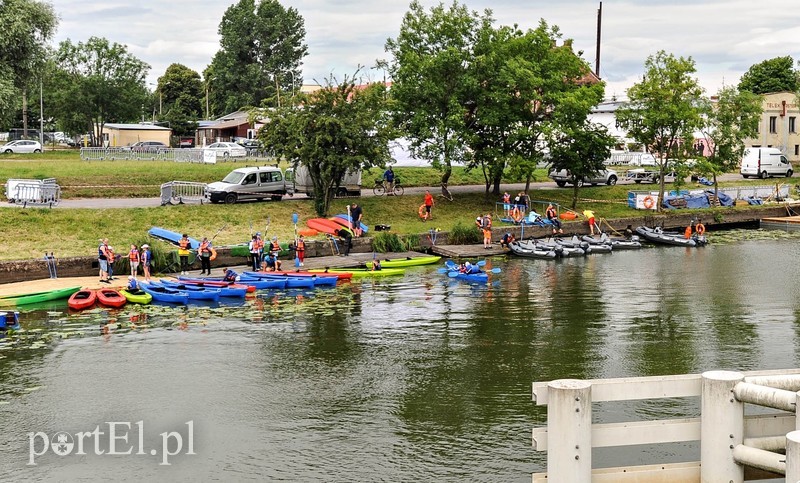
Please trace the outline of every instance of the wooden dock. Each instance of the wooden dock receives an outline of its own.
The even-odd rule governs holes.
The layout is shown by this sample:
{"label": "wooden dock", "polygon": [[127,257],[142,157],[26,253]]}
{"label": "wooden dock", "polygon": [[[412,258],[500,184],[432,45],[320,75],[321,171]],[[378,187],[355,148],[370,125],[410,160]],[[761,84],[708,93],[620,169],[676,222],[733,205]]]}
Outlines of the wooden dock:
{"label": "wooden dock", "polygon": [[772,217],[762,218],[760,221],[760,228],[767,229],[773,229],[787,231],[796,231],[800,230],[800,216],[787,216],[785,217]]}
{"label": "wooden dock", "polygon": [[458,259],[461,258],[483,258],[490,256],[506,255],[511,251],[507,248],[502,248],[497,244],[493,244],[490,249],[485,249],[481,243],[474,245],[435,245],[430,247],[431,251],[436,254],[446,257]]}

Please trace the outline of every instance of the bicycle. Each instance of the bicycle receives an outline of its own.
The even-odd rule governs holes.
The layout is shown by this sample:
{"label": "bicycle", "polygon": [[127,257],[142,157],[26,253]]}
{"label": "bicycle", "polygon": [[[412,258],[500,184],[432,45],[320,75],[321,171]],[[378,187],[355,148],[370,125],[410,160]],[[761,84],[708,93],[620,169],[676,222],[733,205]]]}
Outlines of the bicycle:
{"label": "bicycle", "polygon": [[400,183],[400,179],[396,177],[394,180],[392,189],[387,193],[384,183],[384,181],[381,177],[375,180],[375,185],[373,188],[373,192],[375,196],[381,196],[385,194],[390,195],[402,196],[404,193],[404,189]]}

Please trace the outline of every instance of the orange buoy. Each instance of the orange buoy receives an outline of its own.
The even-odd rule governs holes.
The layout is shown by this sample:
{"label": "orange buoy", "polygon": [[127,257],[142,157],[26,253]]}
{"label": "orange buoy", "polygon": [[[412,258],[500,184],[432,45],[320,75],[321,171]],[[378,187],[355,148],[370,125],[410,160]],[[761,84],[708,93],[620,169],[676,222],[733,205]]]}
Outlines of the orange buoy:
{"label": "orange buoy", "polygon": [[209,258],[210,261],[212,261],[216,259],[217,257],[217,253],[216,251],[212,246],[211,251],[211,255]]}
{"label": "orange buoy", "polygon": [[559,214],[559,218],[563,220],[574,220],[578,217],[575,213],[570,211],[571,212],[566,212]]}
{"label": "orange buoy", "polygon": [[652,209],[655,203],[655,202],[652,196],[648,195],[643,199],[643,206],[647,209]]}
{"label": "orange buoy", "polygon": [[425,218],[426,210],[426,206],[424,203],[419,207],[418,212],[418,214],[421,219],[423,219]]}

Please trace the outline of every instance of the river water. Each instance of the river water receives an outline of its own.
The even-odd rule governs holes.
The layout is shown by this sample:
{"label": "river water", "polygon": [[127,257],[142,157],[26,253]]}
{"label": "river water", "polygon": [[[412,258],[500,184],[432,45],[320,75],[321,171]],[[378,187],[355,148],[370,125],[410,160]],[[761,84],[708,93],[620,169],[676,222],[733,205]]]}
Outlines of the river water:
{"label": "river water", "polygon": [[[800,237],[743,231],[712,235],[712,245],[699,249],[662,247],[557,261],[496,259],[489,262],[504,271],[485,286],[472,286],[448,279],[431,267],[411,268],[404,277],[341,284],[325,291],[266,294],[239,304],[182,308],[155,306],[69,313],[62,303],[22,313],[23,332],[0,341],[0,481],[39,480],[174,480],[407,481],[530,481],[530,474],[545,469],[545,455],[531,448],[531,428],[544,424],[547,411],[531,402],[531,382],[563,378],[597,378],[692,373],[715,369],[747,370],[798,367],[800,291],[795,281],[800,262]],[[595,407],[596,421],[697,416],[697,401],[671,401]],[[657,461],[698,459],[697,446],[692,444],[595,453],[596,466],[649,463]],[[62,431],[75,446],[64,457],[43,444]],[[131,455],[95,454],[109,449],[109,422],[116,422],[116,453],[131,449]],[[77,433],[98,429],[105,433],[85,440],[83,455],[77,454]],[[166,451],[178,453],[163,464]]]}

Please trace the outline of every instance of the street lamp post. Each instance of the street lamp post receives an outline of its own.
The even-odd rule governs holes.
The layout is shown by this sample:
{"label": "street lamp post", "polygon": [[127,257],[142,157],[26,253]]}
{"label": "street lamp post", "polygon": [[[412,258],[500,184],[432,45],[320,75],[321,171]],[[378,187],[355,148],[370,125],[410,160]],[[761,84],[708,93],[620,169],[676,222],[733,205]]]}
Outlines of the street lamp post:
{"label": "street lamp post", "polygon": [[206,86],[206,119],[209,120],[210,118],[210,113],[209,94],[210,82],[216,79],[213,77],[208,77],[205,82]]}
{"label": "street lamp post", "polygon": [[158,91],[159,95],[159,116],[161,116],[163,111],[162,112],[163,94],[160,85],[153,83],[149,83],[149,85],[156,86],[156,90]]}

